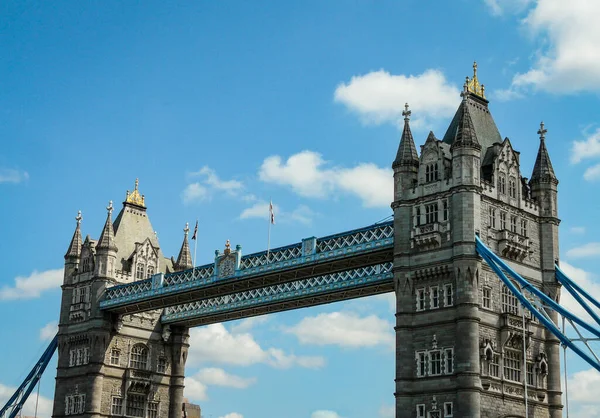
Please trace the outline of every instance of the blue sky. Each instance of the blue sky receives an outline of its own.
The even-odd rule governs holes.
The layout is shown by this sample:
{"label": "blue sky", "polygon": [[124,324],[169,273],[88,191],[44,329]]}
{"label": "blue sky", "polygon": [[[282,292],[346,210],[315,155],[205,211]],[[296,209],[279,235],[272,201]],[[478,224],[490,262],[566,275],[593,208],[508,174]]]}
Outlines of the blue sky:
{"label": "blue sky", "polygon": [[[523,175],[530,176],[538,144],[539,121],[546,122],[548,147],[560,184],[561,256],[571,275],[600,296],[600,279],[594,274],[600,253],[597,216],[600,173],[600,126],[598,122],[598,93],[600,89],[600,29],[594,21],[600,6],[581,0],[572,0],[567,9],[559,0],[495,0],[443,2],[408,0],[404,1],[206,2],[63,2],[5,1],[0,4],[0,205],[0,250],[4,269],[0,284],[0,315],[5,318],[4,333],[12,344],[1,344],[0,401],[8,396],[43,350],[58,318],[62,259],[74,230],[76,210],[83,210],[83,233],[99,237],[109,199],[121,203],[137,176],[164,254],[177,256],[185,223],[199,219],[198,264],[208,262],[228,238],[247,253],[264,249],[267,242],[266,202],[272,197],[278,213],[271,237],[274,247],[369,224],[391,214],[391,166],[399,140],[399,121],[404,102],[411,103],[414,140],[422,145],[430,128],[441,138],[460,100],[458,93],[475,59],[499,130],[520,153]],[[188,396],[199,403],[207,417],[248,418],[258,417],[323,418],[390,417],[394,391],[393,314],[389,297],[377,297],[193,330],[192,341],[220,341],[212,351],[196,343],[188,364]],[[586,388],[600,382],[600,376],[573,358],[569,364],[572,414],[600,417],[597,398]],[[40,393],[52,399],[55,362],[44,377]],[[317,332],[324,327],[339,330],[324,337]],[[48,415],[49,402],[45,399],[41,410]]]}

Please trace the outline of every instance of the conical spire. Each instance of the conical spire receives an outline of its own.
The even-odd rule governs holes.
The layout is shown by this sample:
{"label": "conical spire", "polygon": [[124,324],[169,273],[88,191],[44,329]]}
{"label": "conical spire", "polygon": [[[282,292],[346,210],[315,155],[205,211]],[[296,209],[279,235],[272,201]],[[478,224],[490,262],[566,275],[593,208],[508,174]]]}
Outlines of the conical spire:
{"label": "conical spire", "polygon": [[70,258],[79,258],[81,253],[82,242],[82,238],[81,234],[80,225],[82,218],[81,211],[78,211],[77,217],[75,218],[77,223],[75,231],[68,249],[64,257],[65,259]]}
{"label": "conical spire", "polygon": [[399,166],[418,166],[419,162],[418,156],[409,123],[411,112],[409,109],[408,103],[405,104],[405,110],[401,113],[404,118],[404,127],[396,157],[392,165],[393,169]]}
{"label": "conical spire", "polygon": [[546,182],[559,183],[553,169],[551,161],[545,143],[545,135],[547,131],[544,126],[544,122],[540,122],[540,128],[537,133],[540,135],[540,144],[535,164],[533,170],[530,182],[533,183]]}
{"label": "conical spire", "polygon": [[480,143],[479,144],[469,109],[468,98],[469,93],[467,83],[465,83],[463,92],[461,94],[463,101],[461,105],[462,109],[456,132],[456,135],[452,143],[451,148],[467,146],[481,149]]}
{"label": "conical spire", "polygon": [[192,259],[189,248],[188,237],[189,231],[190,231],[188,222],[184,229],[184,238],[176,263],[176,268],[180,270],[185,270],[193,267]]}
{"label": "conical spire", "polygon": [[100,237],[96,246],[97,249],[106,249],[111,250],[116,252],[117,248],[114,242],[114,233],[113,226],[111,218],[113,207],[112,201],[110,201],[107,210],[108,213],[106,222],[102,231]]}

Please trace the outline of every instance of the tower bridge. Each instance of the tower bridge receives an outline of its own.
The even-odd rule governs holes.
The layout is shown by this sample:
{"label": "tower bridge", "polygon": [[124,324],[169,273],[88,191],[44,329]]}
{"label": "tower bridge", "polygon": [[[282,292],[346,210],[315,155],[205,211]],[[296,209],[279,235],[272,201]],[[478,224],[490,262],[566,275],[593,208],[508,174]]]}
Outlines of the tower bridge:
{"label": "tower bridge", "polygon": [[[106,221],[98,239],[82,238],[80,215],[65,257],[65,271],[57,341],[58,361],[53,416],[180,418],[190,327],[388,292],[396,293],[396,346],[395,397],[397,418],[479,417],[488,418],[521,417],[562,417],[559,340],[543,323],[528,316],[520,327],[519,302],[513,291],[479,255],[483,244],[516,273],[557,302],[561,287],[555,276],[555,263],[559,258],[558,237],[557,181],[545,143],[546,128],[539,128],[539,151],[529,179],[522,175],[520,155],[509,139],[500,136],[474,66],[473,78],[467,78],[455,115],[441,140],[431,131],[418,153],[410,127],[411,112],[407,105],[403,113],[404,125],[396,156],[392,164],[394,180],[393,220],[322,238],[309,237],[291,245],[245,256],[240,245],[215,254],[214,264],[192,267],[187,226],[178,259],[164,257],[150,223],[144,198],[137,184],[127,195],[119,214],[112,220],[113,204],[108,205]],[[13,403],[17,405],[34,377],[25,381]],[[551,323],[557,323],[556,311],[546,313]]]}

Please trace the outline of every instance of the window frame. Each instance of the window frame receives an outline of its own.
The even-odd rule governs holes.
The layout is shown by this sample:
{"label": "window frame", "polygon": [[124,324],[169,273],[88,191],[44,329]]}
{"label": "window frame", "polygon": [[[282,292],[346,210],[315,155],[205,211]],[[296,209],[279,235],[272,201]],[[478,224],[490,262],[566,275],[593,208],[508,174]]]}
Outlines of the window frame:
{"label": "window frame", "polygon": [[[437,350],[432,350],[428,352],[429,373],[427,374],[430,376],[441,376],[443,373],[442,369],[443,365],[443,357],[442,350],[435,349]],[[436,357],[434,360],[434,355]]]}
{"label": "window frame", "polygon": [[445,374],[449,375],[454,373],[454,349],[452,348],[444,348],[443,350],[443,354],[444,374]]}
{"label": "window frame", "polygon": [[489,226],[494,229],[496,229],[496,208],[489,206],[488,209],[489,222]]}
{"label": "window frame", "polygon": [[433,202],[435,203],[430,203],[425,205],[425,214],[426,220],[425,224],[430,224],[439,222],[438,221],[438,217],[439,207],[437,202]]}
{"label": "window frame", "polygon": [[[454,298],[453,286],[452,283],[448,283],[444,285],[444,306],[449,307],[449,306],[453,306]],[[448,291],[449,288],[449,293]]]}
{"label": "window frame", "polygon": [[451,402],[445,402],[443,407],[444,417],[445,418],[449,418],[453,417],[453,403]]}
{"label": "window frame", "polygon": [[522,354],[517,350],[507,349],[504,351],[503,362],[503,374],[504,380],[511,382],[518,383],[522,383]]}
{"label": "window frame", "polygon": [[426,377],[428,374],[428,359],[427,352],[425,351],[417,351],[415,355],[417,365],[416,376],[419,377]]}
{"label": "window frame", "polygon": [[425,418],[426,414],[425,408],[425,404],[417,404],[416,407],[416,417],[419,418]]}
{"label": "window frame", "polygon": [[416,289],[416,311],[420,312],[426,310],[426,305],[425,300],[426,302],[425,288],[418,288],[420,289]]}
{"label": "window frame", "polygon": [[440,296],[439,287],[438,285],[434,285],[429,287],[430,299],[430,309],[438,309],[440,306]]}
{"label": "window frame", "polygon": [[[492,310],[492,288],[488,286],[484,286],[482,289],[482,307],[485,309]],[[486,298],[486,294],[487,292],[487,296]]]}
{"label": "window frame", "polygon": [[[141,343],[139,343],[134,345],[131,349],[129,363],[129,367],[134,369],[141,370],[148,370],[149,361],[149,350],[147,346]],[[137,350],[141,350],[138,352]]]}
{"label": "window frame", "polygon": [[118,396],[113,396],[111,402],[111,415],[115,415],[120,416],[122,415],[123,405],[123,398]]}

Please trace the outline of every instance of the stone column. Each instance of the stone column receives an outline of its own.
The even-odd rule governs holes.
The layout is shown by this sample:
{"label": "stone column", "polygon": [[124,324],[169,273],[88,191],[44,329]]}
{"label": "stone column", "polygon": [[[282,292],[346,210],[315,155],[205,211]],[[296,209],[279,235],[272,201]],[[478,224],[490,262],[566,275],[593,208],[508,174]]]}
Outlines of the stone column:
{"label": "stone column", "polygon": [[171,340],[172,357],[171,361],[172,367],[171,366],[170,393],[169,418],[182,418],[182,411],[185,371],[185,363],[187,359],[189,344],[189,329],[181,327],[172,327]]}

